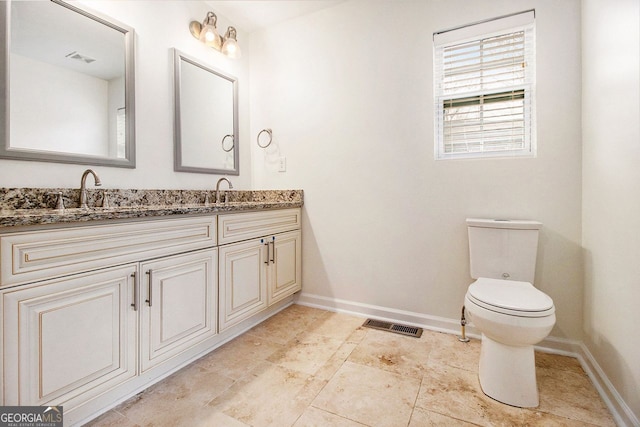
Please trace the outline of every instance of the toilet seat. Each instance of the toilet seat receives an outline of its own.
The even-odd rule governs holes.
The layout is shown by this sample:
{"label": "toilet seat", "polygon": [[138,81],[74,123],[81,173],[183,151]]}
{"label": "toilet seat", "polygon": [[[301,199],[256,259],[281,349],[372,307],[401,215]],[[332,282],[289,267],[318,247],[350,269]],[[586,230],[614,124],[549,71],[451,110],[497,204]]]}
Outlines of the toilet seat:
{"label": "toilet seat", "polygon": [[479,306],[500,313],[514,316],[525,317],[543,317],[551,315],[555,313],[555,308],[552,300],[549,296],[537,289],[531,284],[527,282],[484,278],[480,278],[469,286],[467,294],[470,301]]}

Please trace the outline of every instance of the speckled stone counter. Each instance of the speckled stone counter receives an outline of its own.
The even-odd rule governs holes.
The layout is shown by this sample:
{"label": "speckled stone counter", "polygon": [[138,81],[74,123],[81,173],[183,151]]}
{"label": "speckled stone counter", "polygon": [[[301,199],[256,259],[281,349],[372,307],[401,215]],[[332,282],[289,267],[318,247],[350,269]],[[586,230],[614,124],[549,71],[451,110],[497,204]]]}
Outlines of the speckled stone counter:
{"label": "speckled stone counter", "polygon": [[[0,188],[0,228],[63,223],[74,223],[94,221],[196,214],[234,212],[303,207],[303,190],[291,190],[221,191],[224,196],[223,203],[215,203],[215,191],[199,190],[184,190],[88,189],[88,209],[79,208],[80,193],[78,189],[58,188]],[[60,192],[65,208],[56,209]],[[103,207],[106,194],[107,207]]]}

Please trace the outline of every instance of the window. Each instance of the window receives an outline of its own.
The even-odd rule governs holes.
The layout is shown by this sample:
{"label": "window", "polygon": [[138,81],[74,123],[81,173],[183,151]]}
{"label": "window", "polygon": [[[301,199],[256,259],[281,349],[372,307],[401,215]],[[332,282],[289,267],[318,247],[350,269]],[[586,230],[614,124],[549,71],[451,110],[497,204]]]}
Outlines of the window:
{"label": "window", "polygon": [[435,143],[436,159],[446,159],[480,157],[535,156],[535,43],[534,12],[530,11],[434,34]]}

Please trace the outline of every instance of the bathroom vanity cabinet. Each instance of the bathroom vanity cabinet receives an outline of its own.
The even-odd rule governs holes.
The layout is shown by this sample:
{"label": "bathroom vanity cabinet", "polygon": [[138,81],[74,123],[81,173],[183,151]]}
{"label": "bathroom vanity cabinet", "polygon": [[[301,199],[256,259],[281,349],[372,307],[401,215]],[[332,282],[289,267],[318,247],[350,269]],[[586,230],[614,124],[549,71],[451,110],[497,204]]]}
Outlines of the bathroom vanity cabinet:
{"label": "bathroom vanity cabinet", "polygon": [[300,249],[300,208],[219,215],[179,216],[174,219],[155,219],[61,228],[34,228],[27,231],[0,233],[0,296],[3,308],[1,320],[2,352],[0,400],[3,405],[63,405],[66,425],[78,423],[143,389],[256,324],[288,304],[276,304],[301,289]]}
{"label": "bathroom vanity cabinet", "polygon": [[284,210],[249,214],[237,214],[220,216],[218,224],[219,241],[226,244],[220,245],[220,331],[225,329],[249,317],[255,313],[301,289],[301,251],[300,210]]}

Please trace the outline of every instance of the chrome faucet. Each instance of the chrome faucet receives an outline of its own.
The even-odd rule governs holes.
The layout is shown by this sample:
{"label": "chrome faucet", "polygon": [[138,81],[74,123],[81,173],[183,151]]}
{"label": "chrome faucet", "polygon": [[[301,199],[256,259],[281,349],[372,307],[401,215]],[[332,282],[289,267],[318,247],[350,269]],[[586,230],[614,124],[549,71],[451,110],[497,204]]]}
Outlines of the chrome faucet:
{"label": "chrome faucet", "polygon": [[215,203],[219,203],[221,202],[220,197],[220,193],[219,189],[221,182],[226,181],[228,184],[229,189],[233,189],[233,185],[232,184],[228,179],[223,177],[218,180],[216,185],[215,196]]}
{"label": "chrome faucet", "polygon": [[86,179],[89,174],[93,175],[95,183],[95,186],[101,186],[101,182],[99,178],[95,172],[90,169],[84,171],[81,179],[80,194],[80,207],[84,209],[88,208],[87,201]]}

